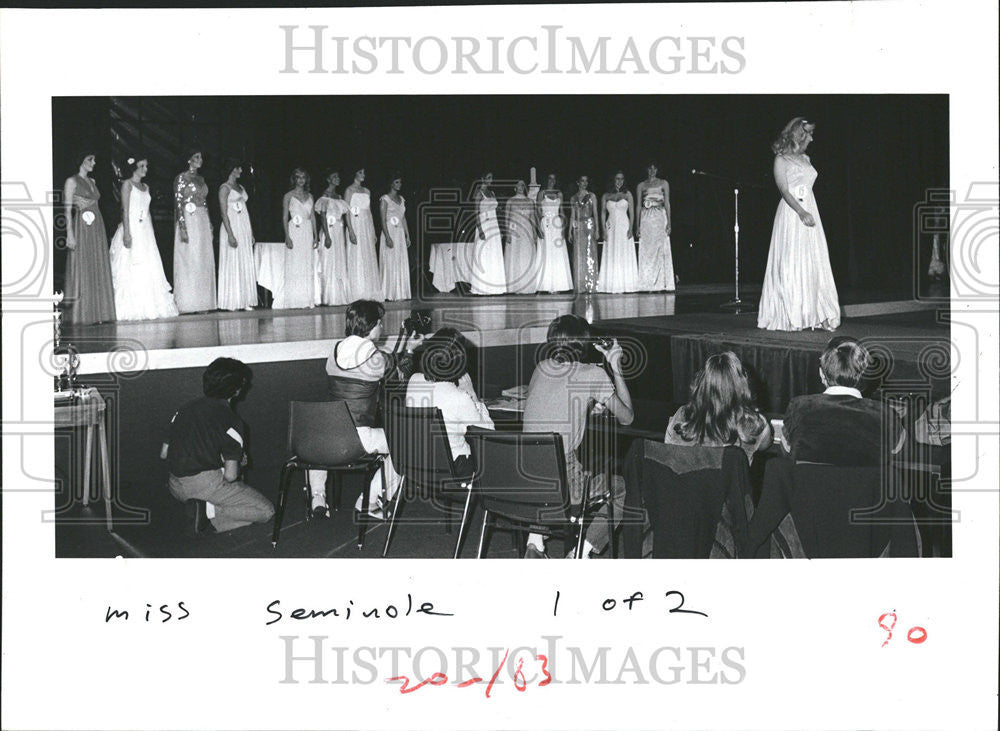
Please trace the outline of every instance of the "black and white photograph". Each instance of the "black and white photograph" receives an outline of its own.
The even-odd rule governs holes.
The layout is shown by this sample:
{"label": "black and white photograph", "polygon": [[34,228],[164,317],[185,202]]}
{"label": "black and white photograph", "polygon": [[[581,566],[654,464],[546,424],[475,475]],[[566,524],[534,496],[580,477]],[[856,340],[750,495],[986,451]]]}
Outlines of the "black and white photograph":
{"label": "black and white photograph", "polygon": [[3,192],[3,728],[996,728],[998,521],[1000,176],[997,147],[998,9],[943,2],[679,3],[1,11],[0,20]]}

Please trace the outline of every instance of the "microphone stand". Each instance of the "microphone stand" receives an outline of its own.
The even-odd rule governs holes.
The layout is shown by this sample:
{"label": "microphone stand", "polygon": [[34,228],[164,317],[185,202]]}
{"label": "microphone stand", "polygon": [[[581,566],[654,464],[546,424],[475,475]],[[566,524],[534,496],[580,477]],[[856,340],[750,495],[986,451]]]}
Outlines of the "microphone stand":
{"label": "microphone stand", "polygon": [[691,174],[710,178],[733,185],[734,207],[734,298],[720,305],[720,309],[731,311],[735,314],[754,312],[757,310],[756,306],[741,300],[739,288],[740,283],[739,266],[739,205],[740,183],[732,179],[711,173],[692,169]]}

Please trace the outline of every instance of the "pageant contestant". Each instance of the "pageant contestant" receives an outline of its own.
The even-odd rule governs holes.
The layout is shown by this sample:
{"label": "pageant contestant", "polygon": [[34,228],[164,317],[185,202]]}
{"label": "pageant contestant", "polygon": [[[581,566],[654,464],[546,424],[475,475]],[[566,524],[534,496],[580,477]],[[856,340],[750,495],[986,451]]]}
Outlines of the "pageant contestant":
{"label": "pageant contestant", "polygon": [[537,287],[538,292],[562,292],[572,290],[573,286],[570,265],[565,238],[564,221],[562,212],[563,194],[557,186],[557,178],[555,174],[548,174],[546,189],[539,191],[537,203],[541,230],[538,245],[538,267],[539,275]]}
{"label": "pageant contestant", "polygon": [[537,282],[536,254],[537,226],[535,206],[532,200],[528,198],[526,182],[519,180],[515,186],[515,194],[507,201],[505,209],[505,219],[507,231],[504,258],[506,272],[507,292],[531,295],[536,292]]}
{"label": "pageant contestant", "polygon": [[639,183],[635,198],[639,206],[637,213],[638,220],[637,235],[639,240],[638,257],[639,291],[675,291],[675,281],[670,244],[671,216],[669,197],[669,185],[666,181],[657,177],[658,168],[655,162],[647,165],[647,179]]}
{"label": "pageant contestant", "polygon": [[495,193],[492,188],[493,176],[492,172],[487,172],[482,177],[474,198],[477,213],[476,224],[476,240],[474,244],[470,275],[471,281],[471,293],[480,295],[503,294],[507,291],[501,232],[496,214],[498,205]]}
{"label": "pageant contestant", "polygon": [[286,246],[284,272],[284,284],[280,298],[275,296],[274,309],[311,308],[315,306],[314,289],[315,284],[314,251],[318,245],[318,241],[313,212],[313,199],[309,191],[310,177],[303,168],[295,168],[290,177],[292,188],[283,197],[283,222]]}
{"label": "pageant contestant", "polygon": [[344,219],[348,209],[342,197],[337,191],[340,181],[339,172],[332,170],[327,172],[325,179],[327,186],[321,197],[316,201],[315,209],[319,222],[320,243],[316,250],[319,283],[315,295],[316,303],[323,305],[340,305],[349,303],[351,299],[348,284],[345,244],[345,224]]}
{"label": "pageant contestant", "polygon": [[791,331],[819,328],[833,331],[840,325],[840,311],[837,292],[830,265],[827,243],[812,188],[818,174],[805,152],[813,138],[814,125],[802,117],[795,117],[788,123],[772,146],[774,154],[774,177],[781,196],[775,218],[759,308],[758,328]]}
{"label": "pageant contestant", "polygon": [[96,155],[89,150],[77,156],[78,172],[65,181],[64,190],[67,260],[64,306],[68,306],[67,323],[83,325],[115,321],[114,299],[106,228],[98,204],[100,194],[94,181],[90,176],[96,165]]}
{"label": "pageant contestant", "polygon": [[258,304],[255,261],[253,248],[255,241],[247,208],[248,196],[245,189],[238,181],[242,174],[242,164],[237,160],[230,158],[226,163],[223,171],[227,173],[227,180],[219,187],[219,201],[222,220],[219,235],[218,308],[222,310],[250,310]]}
{"label": "pageant contestant", "polygon": [[638,276],[636,255],[634,243],[631,237],[633,214],[633,199],[627,188],[623,171],[619,170],[615,173],[608,191],[602,197],[601,208],[601,228],[604,233],[605,242],[601,262],[597,291],[608,293],[620,293],[633,292],[638,289]]}
{"label": "pageant contestant", "polygon": [[383,296],[375,245],[376,239],[374,225],[371,212],[371,193],[363,184],[366,176],[365,168],[355,170],[353,183],[344,191],[349,211],[346,217],[348,239],[346,243],[349,290],[352,298],[356,300],[363,299],[381,301]]}
{"label": "pageant contestant", "polygon": [[571,198],[570,204],[571,208],[570,239],[573,249],[574,279],[577,292],[591,293],[596,291],[598,275],[598,206],[596,197],[589,189],[589,177],[582,174],[577,180],[577,191]]}
{"label": "pageant contestant", "polygon": [[177,316],[178,312],[170,286],[166,279],[154,234],[149,208],[151,197],[148,186],[142,182],[149,166],[145,157],[129,157],[122,167],[122,174],[126,177],[121,187],[122,221],[112,239],[110,257],[116,315],[119,320],[140,320]]}
{"label": "pageant contestant", "polygon": [[208,186],[199,171],[203,163],[203,156],[200,150],[192,150],[186,157],[188,169],[174,179],[175,214],[174,269],[174,295],[179,313],[213,311],[217,306],[216,288],[216,274],[212,235],[207,206]]}
{"label": "pageant contestant", "polygon": [[380,213],[382,228],[379,255],[380,276],[384,299],[390,301],[411,299],[411,290],[408,251],[410,244],[410,238],[405,217],[405,198],[401,195],[402,179],[401,174],[395,171],[389,174],[390,183],[389,191],[380,198]]}

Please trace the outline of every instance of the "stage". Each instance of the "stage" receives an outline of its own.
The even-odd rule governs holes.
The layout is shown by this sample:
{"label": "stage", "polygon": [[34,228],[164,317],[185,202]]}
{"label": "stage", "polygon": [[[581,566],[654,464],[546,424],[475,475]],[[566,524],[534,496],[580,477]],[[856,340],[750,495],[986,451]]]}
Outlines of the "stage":
{"label": "stage", "polygon": [[[254,526],[204,541],[193,541],[184,532],[183,509],[166,493],[164,464],[157,457],[167,424],[176,407],[201,395],[201,370],[218,356],[239,358],[252,366],[255,382],[238,410],[248,426],[251,461],[247,482],[274,499],[284,455],[289,400],[322,400],[327,392],[324,365],[334,339],[344,336],[344,306],[299,310],[199,314],[154,321],[109,324],[63,329],[63,343],[72,343],[80,353],[80,382],[97,387],[107,401],[115,531],[105,531],[101,502],[80,506],[82,474],[69,466],[82,464],[79,434],[59,429],[56,441],[56,552],[58,556],[379,556],[385,528],[374,525],[364,551],[358,553],[343,522],[353,521],[349,504],[331,521],[305,522],[297,499],[291,501],[277,552],[271,551],[267,527]],[[685,400],[691,376],[712,352],[735,350],[751,372],[761,409],[779,417],[793,395],[819,391],[818,356],[832,334],[825,332],[776,333],[757,330],[755,314],[732,315],[718,309],[733,293],[730,285],[695,285],[667,294],[462,297],[451,293],[386,305],[386,333],[394,334],[411,309],[430,309],[434,328],[453,326],[462,331],[474,346],[471,375],[482,398],[498,397],[503,389],[528,382],[549,322],[561,314],[574,313],[587,318],[598,332],[617,336],[627,351],[624,366],[637,413],[632,435],[659,439],[672,412]],[[949,314],[938,305],[907,299],[905,292],[841,292],[844,320],[836,334],[856,336],[875,353],[877,361],[870,387],[888,395],[916,395],[925,401],[948,394],[951,365]],[[423,528],[424,536],[401,530],[392,554],[402,556],[447,555],[443,530]],[[741,290],[743,299],[755,302],[759,286]],[[359,488],[345,491],[351,505]],[[506,555],[499,540],[494,555]]]}

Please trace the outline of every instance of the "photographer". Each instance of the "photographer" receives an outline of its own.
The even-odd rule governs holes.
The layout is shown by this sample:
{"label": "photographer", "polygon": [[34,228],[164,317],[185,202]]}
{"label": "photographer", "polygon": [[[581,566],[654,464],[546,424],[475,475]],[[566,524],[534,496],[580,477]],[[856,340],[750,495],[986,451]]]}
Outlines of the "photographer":
{"label": "photographer", "polygon": [[[407,332],[404,354],[386,353],[375,345],[382,338],[384,309],[383,304],[369,300],[358,300],[349,305],[346,314],[345,338],[335,342],[333,350],[326,363],[329,393],[332,400],[342,400],[346,402],[354,420],[361,443],[369,454],[385,454],[385,499],[391,499],[401,480],[393,468],[384,431],[378,424],[377,413],[383,381],[407,378],[412,369],[412,351],[424,340],[417,332],[410,338]],[[327,472],[322,470],[308,470],[314,516],[324,517],[329,515],[325,489]],[[380,474],[375,474],[370,487],[369,515],[380,519],[384,517],[381,504],[383,490]],[[360,495],[355,509],[361,510],[362,499]]]}

